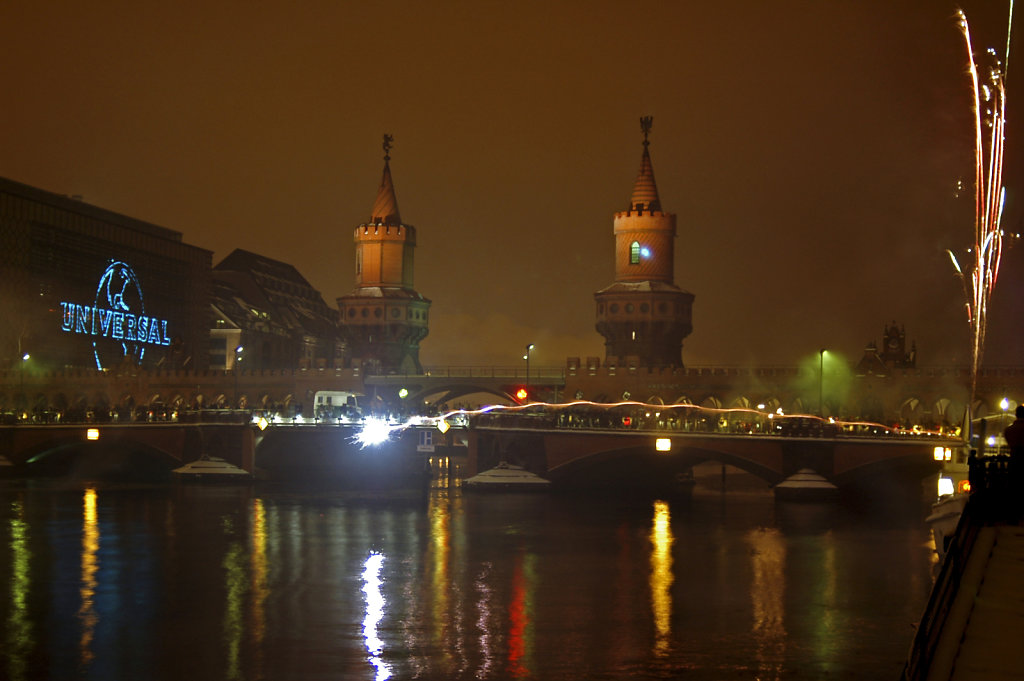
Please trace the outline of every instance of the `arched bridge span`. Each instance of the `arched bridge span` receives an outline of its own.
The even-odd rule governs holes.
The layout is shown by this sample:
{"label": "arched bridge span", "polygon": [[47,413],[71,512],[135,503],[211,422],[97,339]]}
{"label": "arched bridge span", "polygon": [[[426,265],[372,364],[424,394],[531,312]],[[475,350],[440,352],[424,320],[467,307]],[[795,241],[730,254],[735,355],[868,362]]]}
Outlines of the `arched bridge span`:
{"label": "arched bridge span", "polygon": [[[649,475],[665,477],[687,473],[694,465],[711,460],[734,466],[775,485],[803,468],[810,468],[840,487],[852,486],[877,476],[891,476],[919,480],[938,471],[939,464],[934,457],[935,446],[954,447],[960,443],[949,438],[925,436],[853,437],[790,437],[775,435],[755,435],[624,430],[615,431],[574,429],[508,428],[477,426],[470,430],[469,445],[470,471],[484,470],[503,460],[517,462],[557,483],[571,485],[577,480],[592,477],[597,470],[628,479],[642,468]],[[668,443],[668,451],[658,451],[657,440]]]}

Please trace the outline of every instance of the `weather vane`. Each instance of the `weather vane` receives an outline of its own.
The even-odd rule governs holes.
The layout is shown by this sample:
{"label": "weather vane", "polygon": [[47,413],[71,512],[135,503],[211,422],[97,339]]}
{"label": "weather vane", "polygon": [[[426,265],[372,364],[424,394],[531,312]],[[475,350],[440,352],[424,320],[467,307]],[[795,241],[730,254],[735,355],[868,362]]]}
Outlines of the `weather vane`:
{"label": "weather vane", "polygon": [[641,126],[644,137],[643,145],[646,146],[649,144],[648,137],[653,125],[653,116],[644,116],[640,118]]}
{"label": "weather vane", "polygon": [[393,140],[393,136],[389,134],[383,134],[383,149],[385,153],[384,160],[389,162],[390,158],[389,154],[392,144]]}

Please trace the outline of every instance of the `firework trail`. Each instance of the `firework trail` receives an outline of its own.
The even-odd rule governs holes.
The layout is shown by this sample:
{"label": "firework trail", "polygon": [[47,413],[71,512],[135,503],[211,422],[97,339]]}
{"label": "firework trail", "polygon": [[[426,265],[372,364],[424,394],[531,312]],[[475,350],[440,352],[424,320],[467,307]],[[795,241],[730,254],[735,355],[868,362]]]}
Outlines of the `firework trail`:
{"label": "firework trail", "polygon": [[978,373],[983,353],[987,321],[987,307],[997,280],[1001,258],[1003,233],[1001,223],[1005,193],[1002,183],[1006,98],[1005,82],[1010,43],[1010,29],[1012,24],[1013,4],[1010,0],[1004,61],[1000,61],[994,49],[987,50],[989,63],[984,79],[979,74],[967,18],[963,10],[958,10],[958,22],[965,41],[968,56],[973,95],[975,146],[975,205],[974,242],[970,251],[971,265],[969,272],[964,273],[952,252],[949,253],[959,276],[963,278],[968,320],[971,330],[971,402],[974,398]]}

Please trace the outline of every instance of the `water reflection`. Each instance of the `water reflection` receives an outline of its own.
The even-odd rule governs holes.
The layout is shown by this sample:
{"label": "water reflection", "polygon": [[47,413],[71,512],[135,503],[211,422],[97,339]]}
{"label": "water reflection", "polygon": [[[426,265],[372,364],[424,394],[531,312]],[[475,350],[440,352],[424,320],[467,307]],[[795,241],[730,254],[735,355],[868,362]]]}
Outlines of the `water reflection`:
{"label": "water reflection", "polygon": [[672,569],[672,545],[674,540],[671,529],[670,506],[664,501],[655,501],[653,519],[650,533],[651,549],[650,563],[651,567],[650,579],[651,601],[655,631],[654,654],[659,657],[667,655],[671,642],[671,630],[672,604],[671,586],[674,580]]}
{"label": "water reflection", "polygon": [[363,590],[366,606],[365,616],[363,622],[363,635],[370,662],[376,669],[375,681],[383,681],[391,676],[390,666],[382,659],[384,641],[378,636],[378,625],[384,615],[385,600],[381,590],[381,583],[380,575],[384,562],[384,557],[381,553],[371,552],[366,560],[362,576],[364,585]]}
{"label": "water reflection", "polygon": [[244,601],[246,594],[246,554],[240,541],[231,541],[222,563],[225,577],[225,607],[223,621],[224,644],[227,661],[227,677],[231,679],[243,678],[240,660],[241,647],[244,634]]}
{"label": "water reflection", "polygon": [[782,674],[786,640],[784,595],[785,591],[786,552],[784,538],[777,528],[759,528],[747,532],[746,540],[749,544],[752,564],[752,579],[750,583],[750,593],[753,615],[752,635],[755,645],[758,679],[778,679]]}
{"label": "water reflection", "polygon": [[82,527],[80,607],[78,614],[82,629],[79,645],[81,666],[86,667],[93,659],[92,642],[98,618],[94,601],[97,586],[98,554],[100,535],[97,517],[97,493],[95,488],[89,488],[84,491],[83,504],[83,523]]}
{"label": "water reflection", "polygon": [[11,503],[12,516],[9,522],[11,567],[10,588],[10,609],[7,626],[7,634],[3,651],[7,659],[8,677],[13,681],[22,681],[29,678],[28,656],[33,646],[32,625],[27,605],[31,585],[30,564],[32,555],[28,547],[28,526],[24,518],[24,504],[19,500]]}
{"label": "water reflection", "polygon": [[262,499],[257,498],[252,500],[251,522],[251,553],[250,562],[252,591],[251,595],[249,633],[255,652],[254,658],[255,678],[261,678],[262,660],[262,645],[266,632],[265,604],[270,592],[268,585],[267,532],[266,513]]}
{"label": "water reflection", "polygon": [[11,490],[0,509],[0,676],[21,681],[48,674],[50,678],[320,679],[471,679],[670,678],[719,679],[874,678],[907,647],[892,631],[907,630],[927,598],[929,559],[921,530],[895,531],[853,520],[780,517],[771,497],[721,501],[611,503],[521,495],[465,496],[457,486],[432,489],[429,495],[356,495],[257,488],[256,493],[203,489]]}
{"label": "water reflection", "polygon": [[508,609],[509,619],[508,672],[513,678],[523,678],[530,675],[530,663],[533,647],[532,606],[532,594],[534,590],[533,557],[520,554],[516,558],[513,575],[511,599]]}

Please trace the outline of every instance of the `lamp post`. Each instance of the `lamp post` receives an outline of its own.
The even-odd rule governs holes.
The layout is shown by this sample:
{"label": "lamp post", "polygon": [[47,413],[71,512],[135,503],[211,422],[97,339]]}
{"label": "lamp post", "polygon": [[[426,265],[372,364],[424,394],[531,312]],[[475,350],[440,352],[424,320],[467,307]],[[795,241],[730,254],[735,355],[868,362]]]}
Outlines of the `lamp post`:
{"label": "lamp post", "polygon": [[523,358],[526,363],[526,379],[525,381],[527,389],[529,387],[530,377],[530,357],[531,351],[535,348],[534,344],[531,343],[526,345],[525,352]]}
{"label": "lamp post", "polygon": [[823,401],[823,360],[826,349],[823,348],[819,350],[819,416],[823,418],[824,416]]}
{"label": "lamp post", "polygon": [[244,350],[243,345],[238,345],[235,349],[234,376],[235,385],[234,396],[234,408],[240,408],[239,397],[239,365],[242,360],[242,354]]}
{"label": "lamp post", "polygon": [[28,401],[25,397],[24,392],[24,376],[25,366],[30,357],[30,353],[26,352],[22,354],[19,370],[20,386],[20,390],[26,409],[28,405]]}

